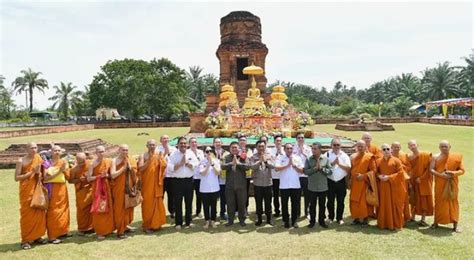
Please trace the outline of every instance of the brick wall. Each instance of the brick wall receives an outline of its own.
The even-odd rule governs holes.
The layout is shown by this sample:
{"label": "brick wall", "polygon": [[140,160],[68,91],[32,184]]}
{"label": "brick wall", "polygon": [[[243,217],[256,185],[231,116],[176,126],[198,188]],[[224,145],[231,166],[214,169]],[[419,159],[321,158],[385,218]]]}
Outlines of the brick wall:
{"label": "brick wall", "polygon": [[7,138],[27,136],[35,135],[39,135],[55,133],[60,133],[65,132],[85,130],[89,130],[94,129],[94,125],[90,124],[86,124],[88,125],[81,125],[59,126],[51,127],[37,128],[33,128],[16,130],[2,131],[0,133],[0,138]]}

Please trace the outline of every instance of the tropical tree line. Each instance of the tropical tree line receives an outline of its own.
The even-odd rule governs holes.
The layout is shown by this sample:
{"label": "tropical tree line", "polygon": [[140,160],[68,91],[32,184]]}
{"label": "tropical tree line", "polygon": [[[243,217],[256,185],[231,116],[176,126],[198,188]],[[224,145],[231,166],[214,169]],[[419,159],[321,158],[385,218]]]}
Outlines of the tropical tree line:
{"label": "tropical tree line", "polygon": [[[48,99],[53,103],[49,110],[57,111],[61,118],[66,119],[71,116],[93,116],[97,108],[106,107],[117,108],[119,113],[133,120],[144,114],[167,120],[184,116],[191,112],[203,111],[205,107],[206,95],[219,93],[218,77],[212,74],[205,74],[200,66],[192,66],[186,72],[166,58],[162,58],[149,61],[130,59],[110,61],[103,65],[90,83],[81,90],[73,83],[65,81],[53,86],[55,94]],[[353,86],[349,87],[339,81],[330,89],[291,82],[276,81],[268,85],[267,91],[271,93],[271,88],[276,85],[284,85],[290,103],[300,110],[304,110],[317,117],[340,117],[355,116],[366,113],[376,116],[379,112],[384,116],[406,116],[412,104],[435,100],[460,97],[472,97],[474,93],[474,59],[465,57],[466,66],[452,66],[447,62],[441,63],[434,67],[425,69],[419,76],[412,73],[405,73],[377,82],[364,89],[357,89]],[[28,69],[20,71],[21,75],[14,79],[10,87],[6,86],[4,77],[0,75],[0,119],[26,117],[34,110],[33,103],[34,92],[43,92],[49,88],[48,81],[42,77],[42,73]],[[12,95],[25,95],[25,105],[24,109],[15,105],[12,99]]]}

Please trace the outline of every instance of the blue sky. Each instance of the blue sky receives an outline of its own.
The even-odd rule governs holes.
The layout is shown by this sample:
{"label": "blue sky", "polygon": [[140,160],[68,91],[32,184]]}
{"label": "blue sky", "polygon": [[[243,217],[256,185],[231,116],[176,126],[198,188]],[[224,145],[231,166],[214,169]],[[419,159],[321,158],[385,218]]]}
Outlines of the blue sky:
{"label": "blue sky", "polygon": [[[0,9],[1,33],[0,72],[5,78],[8,87],[21,70],[30,67],[34,70],[41,71],[51,86],[58,85],[60,81],[71,82],[81,88],[90,83],[93,77],[108,60],[128,58],[149,60],[165,56],[184,69],[197,64],[204,68],[204,72],[218,74],[218,62],[215,53],[220,41],[219,30],[220,18],[235,10],[247,10],[260,17],[262,24],[262,40],[270,50],[265,64],[268,81],[281,80],[307,84],[317,87],[332,88],[335,82],[340,81],[349,86],[364,88],[377,81],[405,72],[418,74],[427,67],[433,67],[439,62],[449,61],[454,65],[465,65],[461,57],[472,54],[473,42],[473,4],[469,2],[413,2],[340,2],[288,3],[266,2],[262,3],[246,2],[201,2],[189,3],[185,2],[123,1],[29,1],[2,1]],[[45,108],[52,103],[46,99],[54,93],[49,89],[45,95],[35,94],[34,107]],[[24,96],[14,96],[18,105],[24,105]]]}

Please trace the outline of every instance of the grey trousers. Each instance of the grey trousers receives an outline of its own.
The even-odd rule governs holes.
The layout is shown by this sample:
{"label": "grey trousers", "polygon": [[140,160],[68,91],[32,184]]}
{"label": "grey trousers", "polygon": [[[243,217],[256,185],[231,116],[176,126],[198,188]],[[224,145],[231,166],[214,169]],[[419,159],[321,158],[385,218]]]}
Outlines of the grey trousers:
{"label": "grey trousers", "polygon": [[228,220],[231,224],[234,221],[236,209],[238,212],[238,216],[239,222],[245,221],[245,213],[247,196],[247,192],[245,186],[244,188],[234,189],[230,188],[226,188],[226,189],[225,193],[226,197],[228,216]]}

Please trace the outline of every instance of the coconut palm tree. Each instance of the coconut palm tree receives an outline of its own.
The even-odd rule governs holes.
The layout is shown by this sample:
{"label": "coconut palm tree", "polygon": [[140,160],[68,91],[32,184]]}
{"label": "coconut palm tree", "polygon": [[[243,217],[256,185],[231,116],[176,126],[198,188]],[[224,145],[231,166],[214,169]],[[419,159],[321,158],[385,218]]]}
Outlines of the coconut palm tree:
{"label": "coconut palm tree", "polygon": [[203,70],[204,69],[198,66],[191,66],[193,67],[189,67],[189,71],[186,72],[186,79],[188,94],[192,101],[194,101],[197,103],[201,103],[205,101],[205,95],[207,91],[207,85],[206,87],[203,81],[203,77],[201,74]]}
{"label": "coconut palm tree", "polygon": [[62,114],[63,119],[67,119],[69,114],[69,110],[75,108],[81,101],[80,97],[83,92],[75,90],[77,87],[72,85],[72,83],[68,83],[60,82],[60,86],[52,86],[56,90],[55,95],[48,99],[54,101],[52,108],[55,109],[57,108],[59,113],[63,113]]}
{"label": "coconut palm tree", "polygon": [[413,101],[421,102],[421,83],[419,78],[415,76],[411,73],[402,73],[403,74],[396,77],[396,83],[395,83],[398,87],[398,88],[402,95],[408,98]]}
{"label": "coconut palm tree", "polygon": [[423,94],[430,100],[438,100],[457,97],[459,92],[458,85],[457,87],[456,80],[457,72],[449,64],[449,62],[445,62],[442,64],[438,64],[438,66],[430,69],[426,69],[423,73],[422,83],[423,87]]}
{"label": "coconut palm tree", "polygon": [[14,93],[15,91],[18,95],[25,91],[26,95],[26,99],[28,100],[28,94],[29,96],[29,112],[33,112],[33,91],[36,89],[44,93],[44,89],[48,89],[48,84],[46,80],[42,78],[40,78],[41,72],[35,72],[29,68],[26,70],[22,70],[21,72],[24,76],[17,77],[12,83]]}

